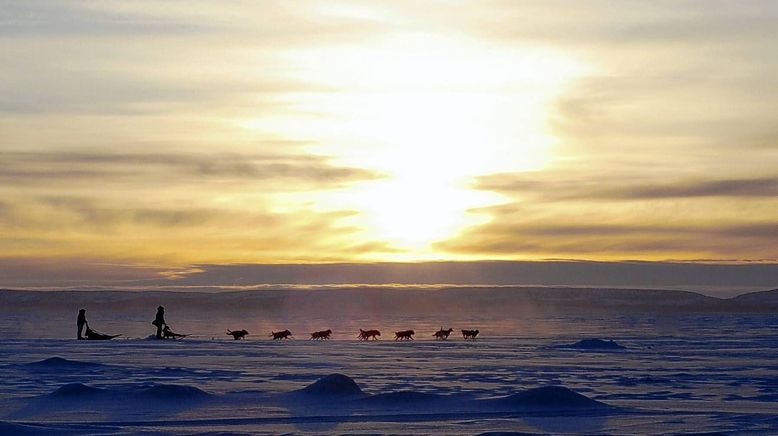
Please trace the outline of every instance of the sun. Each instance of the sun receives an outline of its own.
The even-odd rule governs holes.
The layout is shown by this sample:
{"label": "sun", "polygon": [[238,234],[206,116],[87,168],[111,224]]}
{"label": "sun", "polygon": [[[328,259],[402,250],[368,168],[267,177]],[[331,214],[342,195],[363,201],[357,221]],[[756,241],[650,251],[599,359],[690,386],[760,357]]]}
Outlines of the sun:
{"label": "sun", "polygon": [[[474,198],[480,194],[448,184],[446,180],[436,180],[429,178],[395,177],[360,190],[352,190],[348,195],[361,212],[360,219],[372,237],[376,237],[389,243],[396,247],[407,249],[418,255],[429,249],[429,243],[445,238],[458,231],[468,220],[461,215],[463,209],[476,202],[485,200]],[[470,220],[472,224],[477,223],[477,216],[472,216]]]}

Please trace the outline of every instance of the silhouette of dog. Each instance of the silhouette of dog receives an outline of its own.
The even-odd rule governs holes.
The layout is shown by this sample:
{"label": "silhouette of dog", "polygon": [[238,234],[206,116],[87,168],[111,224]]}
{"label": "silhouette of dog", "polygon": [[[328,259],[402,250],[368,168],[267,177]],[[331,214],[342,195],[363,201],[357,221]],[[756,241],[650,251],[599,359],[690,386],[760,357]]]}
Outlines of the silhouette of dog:
{"label": "silhouette of dog", "polygon": [[280,332],[271,332],[270,336],[274,339],[272,340],[282,340],[287,339],[292,336],[292,334],[288,329]]}
{"label": "silhouette of dog", "polygon": [[381,334],[379,330],[364,330],[360,329],[360,334],[356,337],[360,340],[369,340],[369,338],[372,338],[373,340],[377,340],[377,336],[380,336]]}
{"label": "silhouette of dog", "polygon": [[245,339],[245,338],[249,333],[248,331],[244,329],[231,331],[232,330],[227,329],[226,334],[228,335],[232,335],[234,339],[234,340]]}
{"label": "silhouette of dog", "polygon": [[465,340],[470,339],[475,340],[476,336],[480,333],[478,329],[472,330],[468,330],[462,329],[464,330],[461,330],[463,337]]}
{"label": "silhouette of dog", "polygon": [[415,332],[414,330],[404,330],[406,331],[401,331],[395,332],[395,336],[394,341],[400,340],[413,340],[412,336],[416,333]]}
{"label": "silhouette of dog", "polygon": [[436,332],[431,336],[433,336],[438,340],[446,340],[453,331],[452,327],[446,330],[444,330],[441,326],[441,329]]}
{"label": "silhouette of dog", "polygon": [[329,330],[319,331],[311,333],[311,337],[310,340],[329,340],[332,333],[331,329],[327,329]]}

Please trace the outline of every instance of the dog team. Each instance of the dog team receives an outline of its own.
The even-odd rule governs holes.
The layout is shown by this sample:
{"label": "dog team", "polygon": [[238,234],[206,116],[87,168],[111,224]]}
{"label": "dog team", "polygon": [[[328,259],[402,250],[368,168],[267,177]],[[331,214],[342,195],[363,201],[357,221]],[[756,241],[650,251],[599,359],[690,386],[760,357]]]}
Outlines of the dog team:
{"label": "dog team", "polygon": [[[178,339],[189,335],[174,333],[166,322],[164,316],[164,307],[159,305],[155,318],[152,323],[156,328],[156,334],[151,336],[157,339]],[[77,320],[78,334],[77,339],[111,339],[121,335],[105,335],[90,329],[86,318],[85,309],[80,309]],[[356,338],[363,341],[376,340],[381,336],[381,331],[374,329],[366,330],[360,329]],[[394,341],[405,341],[414,340],[415,330],[404,330],[395,332]],[[332,330],[328,329],[311,333],[310,340],[331,340]],[[226,334],[237,340],[245,339],[250,333],[244,329],[234,330],[227,329]],[[292,332],[287,329],[279,332],[272,331],[270,337],[274,340],[281,340],[293,338]],[[447,340],[452,332],[452,328],[445,329],[441,328],[432,335],[436,340]],[[475,340],[479,333],[478,329],[473,330],[461,329],[464,340]],[[86,334],[82,335],[85,326]]]}

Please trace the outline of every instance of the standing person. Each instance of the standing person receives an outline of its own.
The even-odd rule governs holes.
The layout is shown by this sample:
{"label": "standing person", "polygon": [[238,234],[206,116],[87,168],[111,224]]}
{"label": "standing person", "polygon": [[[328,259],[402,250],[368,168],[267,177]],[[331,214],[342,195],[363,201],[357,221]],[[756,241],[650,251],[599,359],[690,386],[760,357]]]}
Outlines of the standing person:
{"label": "standing person", "polygon": [[160,305],[157,309],[157,312],[154,321],[151,323],[157,327],[156,336],[157,339],[163,339],[162,330],[166,323],[164,317],[164,307]]}
{"label": "standing person", "polygon": [[80,340],[86,339],[82,336],[82,331],[83,329],[85,325],[87,329],[89,328],[88,323],[86,319],[85,313],[85,309],[80,309],[78,314],[77,321],[78,332],[77,333],[77,339]]}

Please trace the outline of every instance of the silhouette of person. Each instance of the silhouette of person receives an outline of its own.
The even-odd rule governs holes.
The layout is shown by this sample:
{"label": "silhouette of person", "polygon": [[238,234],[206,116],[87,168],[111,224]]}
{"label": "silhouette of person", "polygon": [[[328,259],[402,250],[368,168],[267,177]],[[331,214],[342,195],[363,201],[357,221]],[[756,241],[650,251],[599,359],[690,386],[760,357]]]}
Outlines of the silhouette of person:
{"label": "silhouette of person", "polygon": [[157,339],[163,339],[162,329],[166,324],[164,317],[164,307],[160,305],[157,309],[156,315],[154,321],[151,323],[157,327],[156,336]]}
{"label": "silhouette of person", "polygon": [[86,319],[85,313],[85,309],[80,309],[78,314],[77,321],[78,332],[77,333],[77,339],[80,340],[86,339],[82,336],[82,332],[84,328],[85,325],[87,329],[89,328],[88,323]]}

